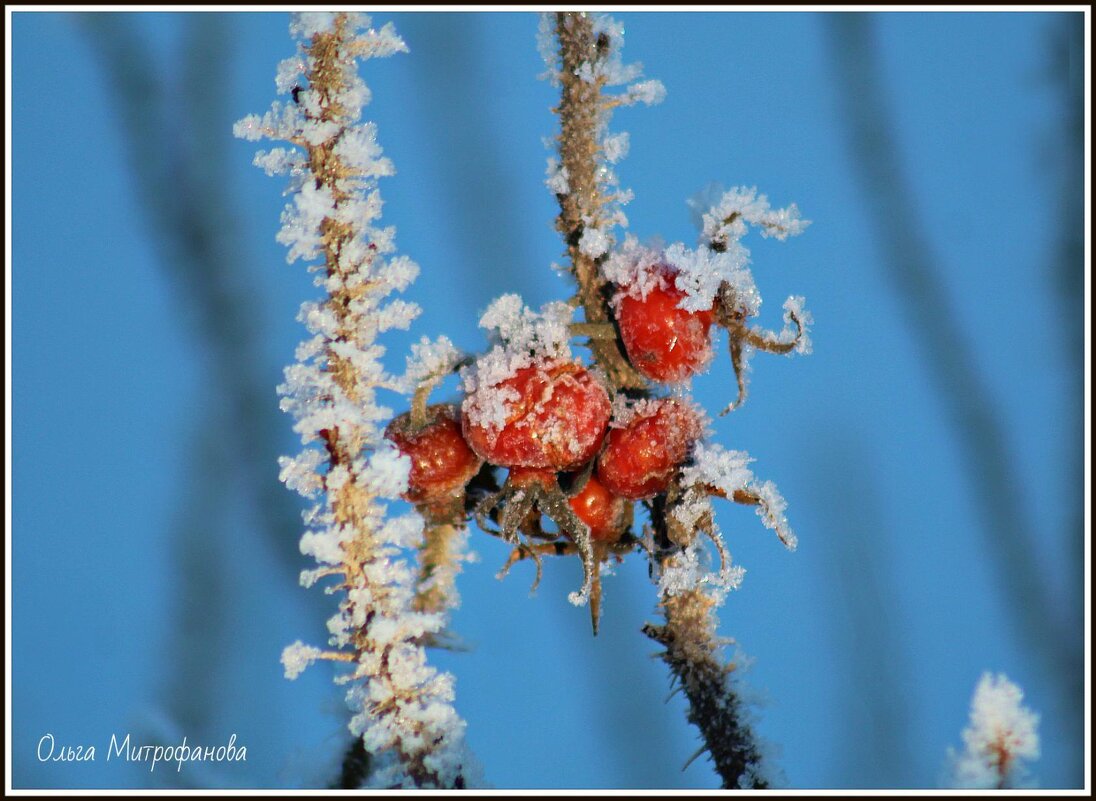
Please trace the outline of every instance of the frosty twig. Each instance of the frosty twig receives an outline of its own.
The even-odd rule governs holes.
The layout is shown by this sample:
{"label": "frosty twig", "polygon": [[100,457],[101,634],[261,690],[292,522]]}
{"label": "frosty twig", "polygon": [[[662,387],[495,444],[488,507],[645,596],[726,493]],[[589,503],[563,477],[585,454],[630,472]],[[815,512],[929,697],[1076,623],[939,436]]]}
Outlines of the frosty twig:
{"label": "frosty twig", "polygon": [[666,621],[664,625],[646,624],[643,632],[666,648],[659,656],[669,667],[689,702],[688,720],[698,727],[725,789],[763,789],[770,786],[761,771],[761,756],[745,713],[744,705],[730,685],[732,666],[724,665],[718,657],[720,649],[715,627],[714,600],[700,589],[693,589],[663,600],[662,607]]}
{"label": "frosty twig", "polygon": [[[605,34],[595,34],[591,18],[585,14],[560,12],[555,15],[562,67],[559,73],[561,97],[558,113],[560,120],[560,177],[565,176],[565,191],[557,193],[561,211],[557,219],[557,228],[563,235],[579,289],[579,296],[588,325],[608,323],[611,319],[602,289],[604,282],[599,273],[596,250],[590,247],[591,236],[612,220],[606,212],[607,200],[603,193],[603,181],[599,176],[601,146],[599,135],[608,112],[601,91],[607,80],[603,75],[591,81],[579,76],[582,66],[595,64],[608,55],[609,41]],[[615,337],[591,336],[590,348],[616,388],[642,389],[647,384],[625,358]]]}
{"label": "frosty twig", "polygon": [[1040,757],[1040,740],[1038,734],[1039,716],[1022,704],[1023,690],[1004,675],[985,672],[976,688],[971,704],[969,726],[961,733],[966,748],[960,754],[949,748],[952,775],[950,783],[957,787],[972,789],[1007,789],[1032,786],[1027,764]]}
{"label": "frosty twig", "polygon": [[[714,322],[728,330],[740,404],[745,395],[744,369],[750,349],[809,353],[808,316],[797,297],[785,303],[785,331],[778,334],[748,328],[746,320],[759,311],[760,299],[748,269],[748,252],[739,242],[750,224],[781,240],[806,228],[795,206],[775,210],[754,189],[736,188],[698,209],[704,216],[700,247],[694,250],[677,243],[661,250],[645,247],[631,236],[618,245],[612,229],[628,224],[620,207],[631,195],[619,189],[610,166],[627,150],[627,134],[610,134],[606,129],[611,108],[639,101],[657,103],[665,92],[657,81],[636,82],[640,66],[621,63],[622,28],[608,16],[563,12],[541,17],[541,48],[552,80],[561,87],[559,157],[549,160],[547,185],[561,204],[557,227],[564,238],[586,323],[570,325],[573,335],[587,335],[594,358],[618,393],[608,440],[598,459],[596,476],[616,495],[646,503],[652,521],[645,547],[654,562],[665,625],[648,624],[643,632],[666,648],[661,655],[690,701],[689,720],[698,726],[725,788],[767,787],[760,751],[722,658],[714,614],[727,591],[739,585],[743,571],[733,565],[716,525],[709,499],[712,495],[755,506],[764,521],[790,550],[797,543],[784,515],[784,502],[771,482],[755,483],[745,454],[701,443],[703,415],[688,402],[654,397],[654,384],[680,384],[711,362],[710,327]],[[721,565],[713,573],[702,567],[700,532],[714,544]],[[619,94],[606,95],[606,86],[632,84]],[[549,30],[559,49],[550,47]]]}
{"label": "frosty twig", "polygon": [[383,300],[413,281],[419,269],[407,257],[393,257],[393,229],[373,226],[381,211],[376,179],[394,172],[377,143],[372,123],[358,124],[369,90],[357,74],[355,61],[407,50],[390,25],[375,31],[364,14],[296,14],[290,31],[302,42],[297,55],[283,62],[278,69],[278,90],[291,95],[292,103],[276,103],[263,118],[252,115],[237,123],[236,134],[249,139],[264,137],[287,141],[298,147],[260,152],[255,161],[270,173],[290,173],[293,202],[286,207],[278,239],[290,248],[288,259],[321,259],[310,267],[327,295],[321,301],[304,303],[300,317],[313,335],[297,349],[299,362],[287,368],[281,407],[296,417],[295,429],[307,447],[297,458],[282,460],[282,481],[306,497],[320,499],[308,512],[300,550],[315,557],[322,568],[302,574],[302,583],[311,583],[328,573],[342,576],[339,612],[328,622],[331,650],[323,651],[298,642],[286,649],[282,659],[290,679],[317,658],[353,665],[338,681],[351,683],[347,698],[355,712],[349,727],[372,757],[374,786],[464,787],[469,759],[463,745],[464,724],[452,707],[453,679],[428,667],[420,641],[442,629],[444,609],[415,608],[415,572],[401,555],[423,538],[423,519],[416,511],[393,518],[382,501],[399,497],[407,489],[410,461],[383,438],[381,424],[391,413],[376,402],[377,389],[408,384],[385,374],[376,337],[387,328],[408,326],[419,310],[411,303]]}

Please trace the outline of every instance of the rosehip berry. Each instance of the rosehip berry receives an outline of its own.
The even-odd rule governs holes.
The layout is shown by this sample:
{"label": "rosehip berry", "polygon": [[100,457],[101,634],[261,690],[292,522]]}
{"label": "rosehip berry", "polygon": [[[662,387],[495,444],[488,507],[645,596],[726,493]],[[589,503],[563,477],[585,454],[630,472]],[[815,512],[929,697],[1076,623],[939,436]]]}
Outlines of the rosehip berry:
{"label": "rosehip berry", "polygon": [[647,378],[663,383],[679,382],[702,370],[712,357],[710,329],[713,318],[713,310],[689,311],[678,306],[685,293],[675,287],[673,280],[675,272],[670,266],[660,265],[654,268],[660,279],[642,299],[634,297],[625,286],[618,293],[616,305],[617,319],[626,353],[632,365]]}
{"label": "rosehip berry", "polygon": [[385,431],[385,437],[394,443],[400,451],[411,459],[408,491],[403,498],[417,504],[434,505],[451,499],[457,495],[480,468],[482,461],[468,445],[462,435],[456,406],[439,404],[427,408],[425,425],[416,429],[411,420],[411,412],[405,413],[392,420]]}
{"label": "rosehip berry", "polygon": [[590,528],[591,538],[595,541],[614,542],[620,538],[626,509],[626,500],[610,492],[595,476],[591,475],[581,491],[568,501],[575,514]]}
{"label": "rosehip berry", "polygon": [[522,368],[496,384],[479,387],[465,399],[463,429],[465,437],[474,451],[490,463],[505,467],[537,467],[560,471],[573,469],[589,461],[601,446],[611,413],[611,404],[605,388],[578,362],[556,361],[545,364]]}
{"label": "rosehip berry", "polygon": [[702,424],[698,415],[690,406],[671,398],[664,398],[638,402],[621,426],[610,429],[605,448],[599,457],[596,475],[608,490],[627,499],[635,500],[649,498],[666,490],[677,466],[686,459],[692,445],[702,432]]}
{"label": "rosehip berry", "polygon": [[511,467],[508,473],[508,483],[512,488],[525,489],[533,487],[550,488],[556,485],[557,481],[556,471],[547,468]]}

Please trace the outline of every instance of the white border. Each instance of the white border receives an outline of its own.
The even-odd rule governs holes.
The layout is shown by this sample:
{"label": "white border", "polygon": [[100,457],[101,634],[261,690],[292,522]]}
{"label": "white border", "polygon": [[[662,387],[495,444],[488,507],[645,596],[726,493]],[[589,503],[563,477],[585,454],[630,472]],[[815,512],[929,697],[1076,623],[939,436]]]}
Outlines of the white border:
{"label": "white border", "polygon": [[[1078,790],[1033,790],[1022,793],[1048,797],[1087,797],[1092,789],[1092,496],[1088,489],[1092,482],[1092,9],[1089,5],[937,5],[647,5],[567,4],[566,9],[607,11],[824,12],[843,11],[886,12],[1083,12],[1085,17],[1084,67],[1084,94],[1085,292],[1084,418],[1085,632],[1085,788]],[[16,790],[12,788],[11,672],[12,586],[11,574],[12,504],[11,419],[12,415],[12,293],[12,201],[11,162],[12,34],[11,15],[16,12],[153,11],[293,11],[300,5],[60,5],[22,4],[4,6],[5,125],[4,130],[5,207],[4,318],[5,347],[4,484],[4,586],[5,590],[4,731],[6,746],[4,756],[4,793],[10,796],[57,796],[58,790]],[[409,793],[436,796],[530,797],[575,795],[611,797],[712,796],[715,790],[364,790],[357,793],[373,796],[405,796]],[[1005,793],[993,790],[738,790],[734,796],[816,796],[820,797],[917,796],[998,797]],[[344,790],[65,790],[66,796],[270,796],[274,797],[307,796],[352,792]],[[560,5],[380,5],[368,5],[369,12],[414,11],[558,11]],[[362,9],[361,5],[334,4],[323,8],[342,11]]]}

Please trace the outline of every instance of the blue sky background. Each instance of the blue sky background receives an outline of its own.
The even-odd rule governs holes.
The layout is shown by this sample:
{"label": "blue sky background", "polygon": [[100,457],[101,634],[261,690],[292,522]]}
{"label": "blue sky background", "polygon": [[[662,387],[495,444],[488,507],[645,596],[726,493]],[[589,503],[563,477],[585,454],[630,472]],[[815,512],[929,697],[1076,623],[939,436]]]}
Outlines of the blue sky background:
{"label": "blue sky background", "polygon": [[[780,207],[794,201],[813,225],[788,243],[747,238],[764,304],[760,323],[777,328],[783,298],[802,293],[816,319],[811,357],[755,356],[748,404],[715,424],[717,442],[752,453],[756,475],[781,487],[801,549],[788,554],[747,508],[722,507],[719,524],[747,579],[721,611],[721,633],[736,640],[750,665],[741,674],[774,759],[791,787],[936,787],[982,671],[1005,671],[1042,717],[1043,755],[1033,771],[1044,787],[1080,786],[1083,744],[1074,724],[1086,699],[1039,656],[1048,645],[1016,625],[1016,571],[1034,571],[1075,654],[1082,648],[1080,351],[1062,345],[1079,332],[1081,261],[1060,259],[1063,240],[1080,237],[1083,209],[1065,179],[1081,170],[1080,144],[1063,137],[1070,111],[1060,13],[889,13],[872,16],[879,74],[901,162],[944,294],[1000,419],[1022,513],[1034,534],[1035,560],[1000,571],[959,438],[894,282],[852,153],[830,23],[822,13],[625,13],[625,61],[639,60],[669,91],[660,107],[619,110],[611,127],[631,132],[631,151],[617,172],[636,197],[626,209],[636,236],[695,242],[685,199],[710,183],[755,185]],[[286,14],[240,13],[203,18],[166,12],[108,16],[95,32],[72,14],[16,12],[11,16],[12,529],[11,779],[15,787],[301,787],[330,782],[345,743],[345,707],[323,664],[287,683],[277,657],[296,638],[321,644],[333,598],[299,588],[295,500],[277,484],[274,457],[297,447],[273,390],[304,332],[294,315],[315,288],[275,241],[283,185],[250,165],[255,145],[230,138],[234,120],[269,107],[277,61],[294,53]],[[401,249],[423,267],[408,295],[425,309],[411,332],[387,339],[394,367],[412,338],[443,333],[471,352],[485,343],[474,321],[493,296],[516,290],[534,307],[571,291],[548,265],[560,257],[555,201],[542,184],[554,91],[541,80],[534,13],[389,13],[412,53],[365,64],[380,141],[399,172],[380,187]],[[578,560],[551,562],[534,598],[528,564],[495,581],[506,547],[473,531],[478,560],[460,578],[463,601],[452,625],[471,648],[434,657],[457,677],[457,706],[488,781],[499,788],[708,788],[719,781],[703,757],[681,770],[699,742],[639,626],[654,618],[655,592],[638,553],[606,580],[602,635],[591,638],[587,613],[565,601],[582,577]],[[111,735],[136,741],[247,745],[247,762],[181,770],[105,760]],[[125,123],[102,57],[110,28],[133,31],[147,54],[123,74],[150,82],[164,103]],[[156,213],[189,203],[218,222],[205,273],[174,248]],[[729,359],[694,383],[695,398],[714,412],[732,397]],[[96,746],[95,763],[40,763],[35,748],[48,731],[62,744]],[[132,167],[181,162],[184,172],[155,174],[143,188]],[[231,386],[259,388],[244,408],[231,406]],[[202,316],[216,288],[233,314]],[[224,358],[225,333],[248,346]]]}

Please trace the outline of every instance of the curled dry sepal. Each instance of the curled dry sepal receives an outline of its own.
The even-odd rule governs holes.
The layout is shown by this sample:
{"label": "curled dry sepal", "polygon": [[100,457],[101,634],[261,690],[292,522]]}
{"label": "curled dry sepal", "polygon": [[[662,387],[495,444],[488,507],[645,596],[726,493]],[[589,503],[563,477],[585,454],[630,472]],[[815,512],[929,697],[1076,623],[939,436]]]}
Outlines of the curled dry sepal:
{"label": "curled dry sepal", "polygon": [[297,53],[279,65],[276,82],[279,93],[289,96],[262,116],[250,115],[236,124],[235,135],[252,140],[267,138],[293,144],[257,154],[254,162],[271,174],[289,175],[289,196],[277,239],[289,248],[288,261],[307,260],[324,297],[302,305],[300,318],[312,335],[300,345],[279,392],[306,449],[296,457],[281,459],[281,479],[314,503],[306,513],[301,549],[321,564],[301,575],[306,586],[331,576],[339,580],[327,591],[342,593],[337,614],[328,622],[330,650],[295,643],[282,654],[286,673],[291,679],[317,658],[347,664],[337,681],[351,684],[347,697],[353,711],[350,728],[374,758],[370,782],[379,787],[463,787],[475,781],[464,741],[464,723],[453,709],[454,681],[427,664],[422,642],[443,629],[445,604],[416,604],[416,574],[404,554],[422,542],[425,521],[417,511],[391,516],[385,502],[405,494],[414,466],[382,432],[391,412],[377,402],[377,390],[402,390],[410,383],[419,383],[450,351],[445,342],[422,344],[410,378],[387,375],[380,359],[384,352],[377,335],[390,328],[407,328],[419,311],[413,304],[387,297],[408,287],[419,271],[409,258],[394,255],[394,228],[375,225],[382,207],[376,180],[395,171],[377,143],[374,124],[359,121],[370,92],[358,74],[355,61],[407,50],[390,24],[375,31],[366,15],[346,13],[294,14],[290,31],[299,42]]}
{"label": "curled dry sepal", "polygon": [[980,679],[971,702],[969,725],[962,733],[965,748],[960,754],[949,748],[950,777],[947,785],[967,789],[1002,789],[1034,786],[1026,763],[1036,760],[1041,755],[1038,731],[1039,716],[1022,704],[1023,694],[1022,689],[1004,675],[985,672]]}

